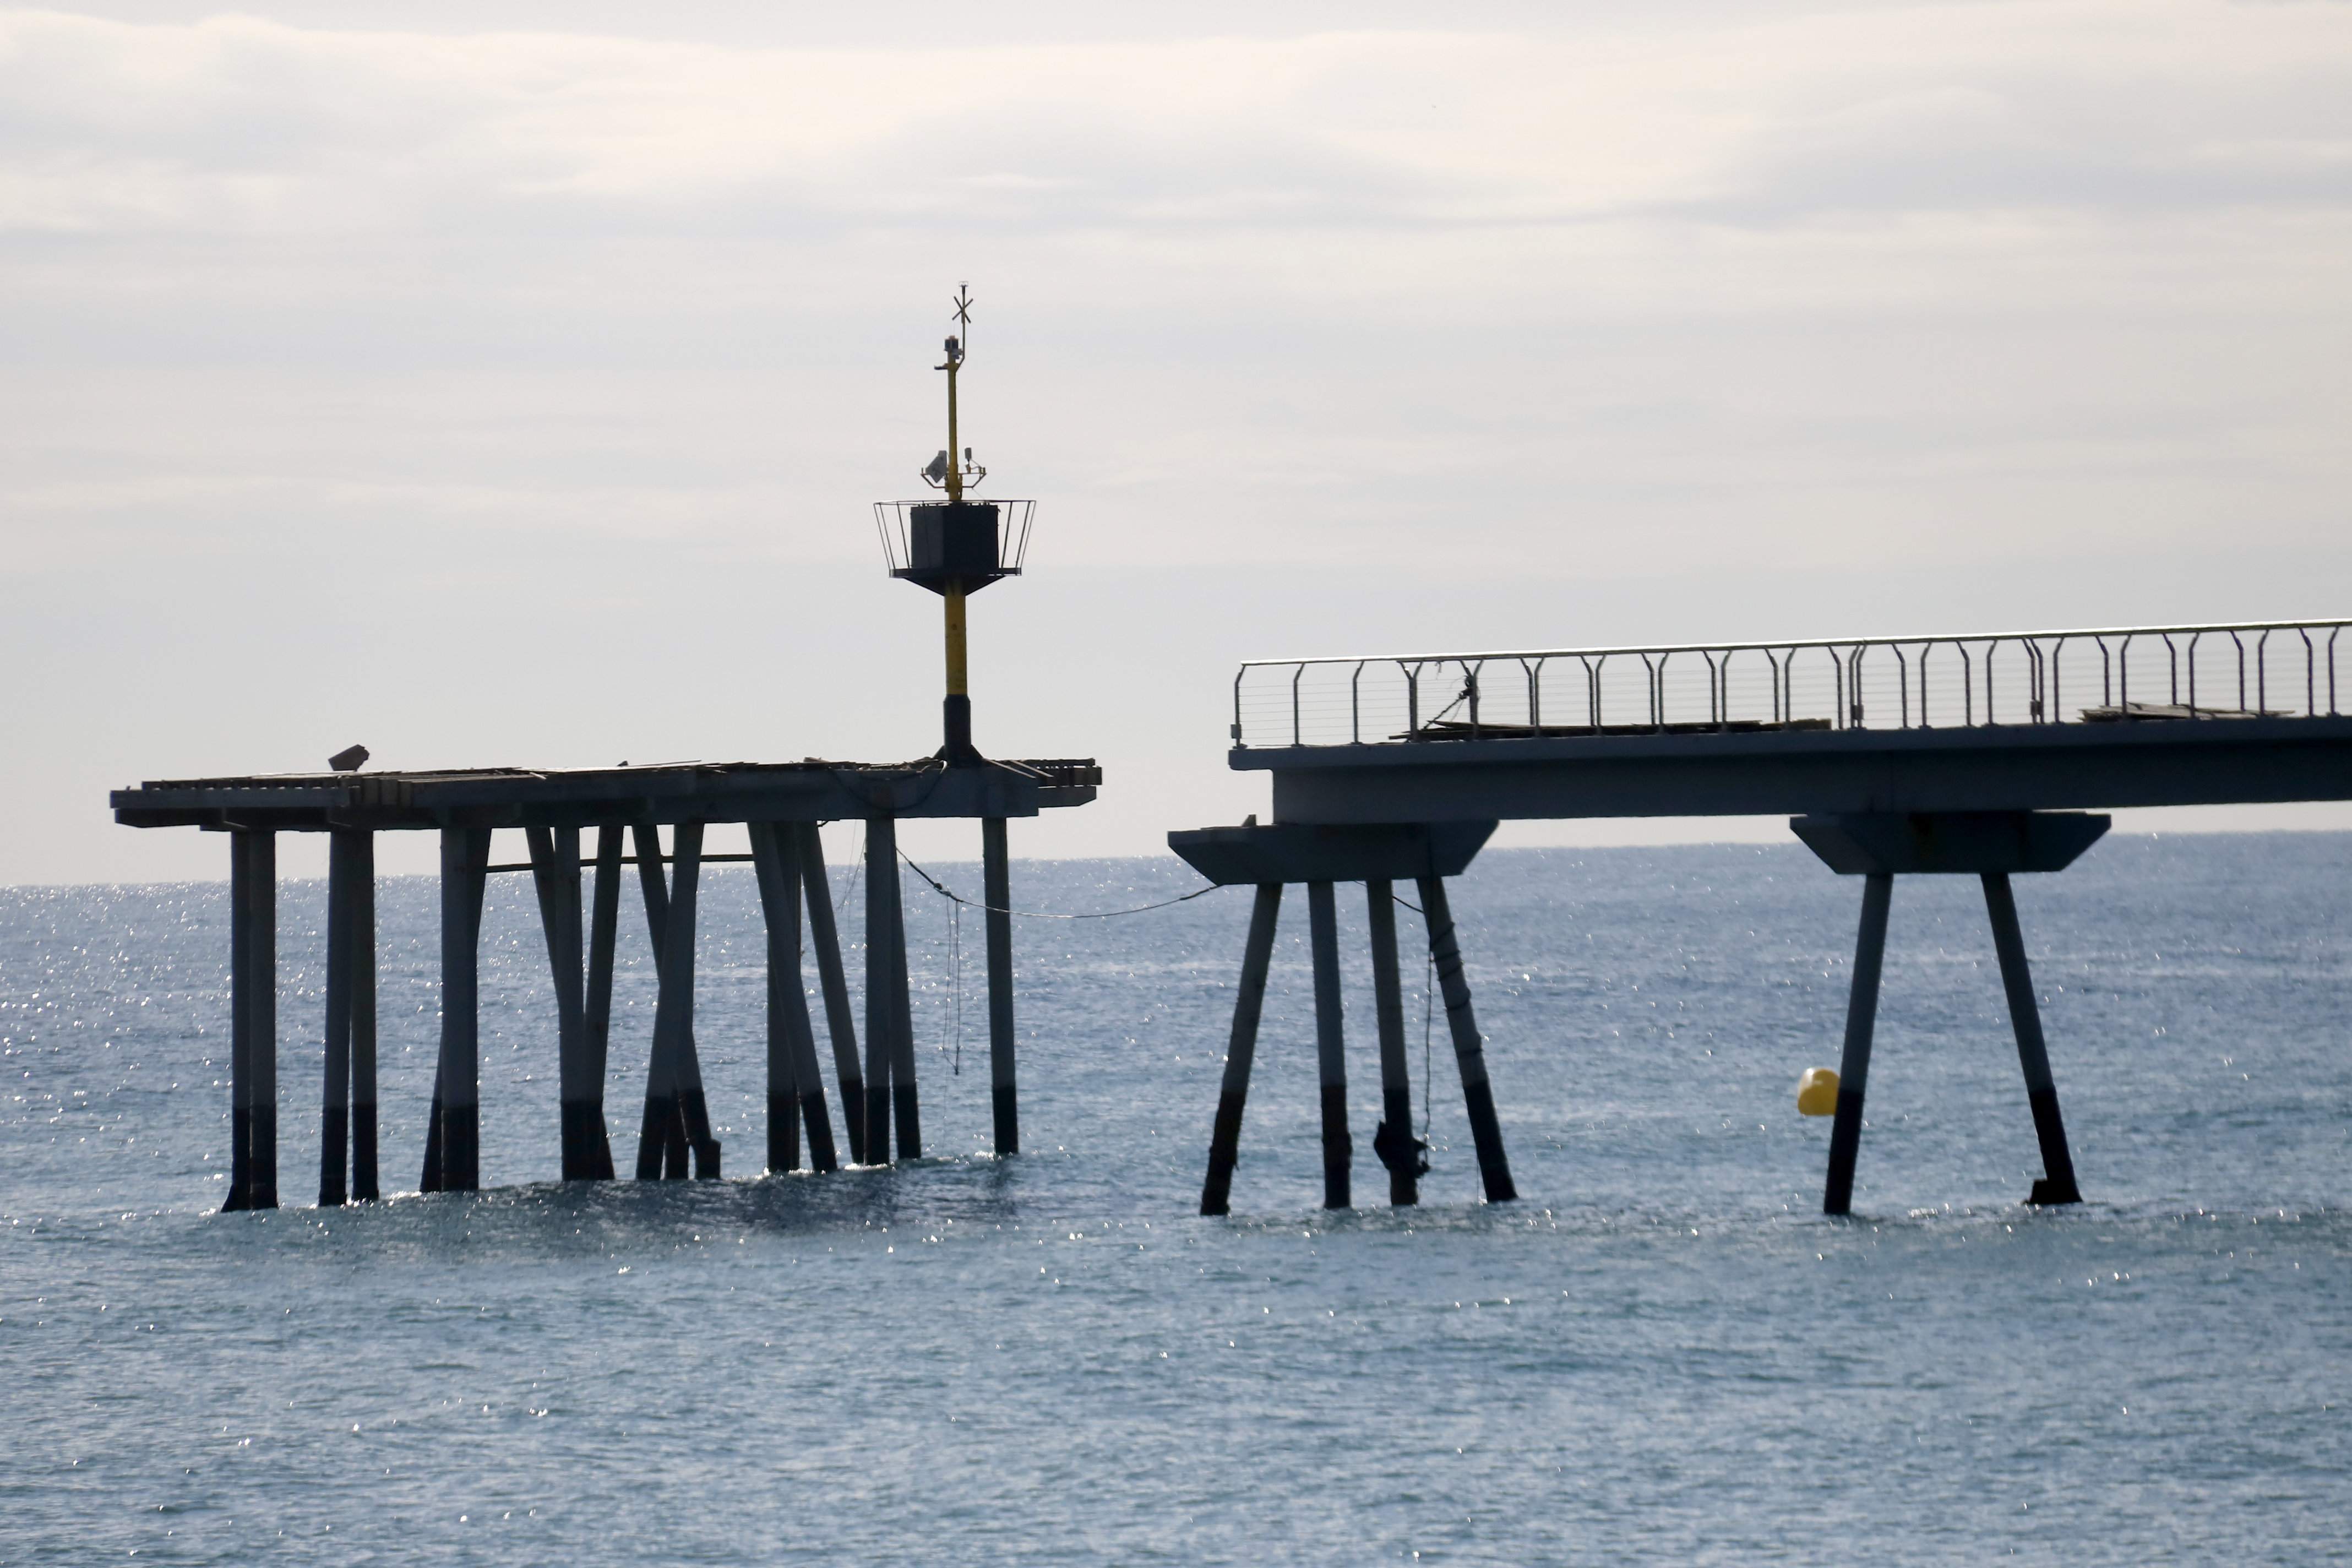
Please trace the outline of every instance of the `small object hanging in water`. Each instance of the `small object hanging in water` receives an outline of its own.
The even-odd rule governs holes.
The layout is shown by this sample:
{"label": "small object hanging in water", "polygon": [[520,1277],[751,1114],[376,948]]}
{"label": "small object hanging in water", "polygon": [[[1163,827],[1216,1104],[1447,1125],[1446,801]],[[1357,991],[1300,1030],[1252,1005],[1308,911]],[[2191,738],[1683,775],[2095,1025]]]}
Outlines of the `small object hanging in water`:
{"label": "small object hanging in water", "polygon": [[1373,1142],[1374,1151],[1381,1164],[1393,1173],[1407,1169],[1415,1179],[1428,1173],[1430,1167],[1427,1142],[1412,1137],[1409,1129],[1401,1129],[1384,1120],[1378,1123]]}
{"label": "small object hanging in water", "polygon": [[1839,1076],[1836,1071],[1824,1068],[1812,1068],[1805,1070],[1801,1078],[1797,1096],[1797,1109],[1801,1115],[1811,1117],[1832,1116],[1835,1112],[1839,1089]]}

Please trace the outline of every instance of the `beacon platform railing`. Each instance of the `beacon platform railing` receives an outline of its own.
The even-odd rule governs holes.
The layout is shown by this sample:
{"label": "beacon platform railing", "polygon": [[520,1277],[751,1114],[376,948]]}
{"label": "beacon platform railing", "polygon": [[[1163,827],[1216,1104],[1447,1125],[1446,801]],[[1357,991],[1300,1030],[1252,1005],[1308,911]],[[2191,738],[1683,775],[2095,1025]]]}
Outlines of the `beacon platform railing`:
{"label": "beacon platform railing", "polygon": [[[964,506],[995,508],[997,531],[993,548],[993,576],[1022,575],[1036,504],[1035,500],[971,497]],[[917,563],[918,550],[909,524],[918,509],[939,509],[946,504],[942,496],[927,499],[873,502],[879,538],[885,550],[887,568],[893,576],[902,575]]]}
{"label": "beacon platform railing", "polygon": [[1234,678],[1233,741],[1255,748],[1742,731],[1945,728],[2338,715],[2352,691],[2352,621],[2305,621],[1802,642],[1440,654],[1249,661]]}

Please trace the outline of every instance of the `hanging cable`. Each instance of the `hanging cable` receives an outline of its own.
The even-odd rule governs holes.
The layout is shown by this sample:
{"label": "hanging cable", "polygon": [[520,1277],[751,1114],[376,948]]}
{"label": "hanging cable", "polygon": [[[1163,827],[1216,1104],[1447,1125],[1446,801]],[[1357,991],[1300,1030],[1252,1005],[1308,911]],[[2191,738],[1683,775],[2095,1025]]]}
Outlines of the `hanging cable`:
{"label": "hanging cable", "polygon": [[1433,1018],[1433,999],[1432,994],[1433,977],[1433,954],[1425,954],[1424,994],[1424,1050],[1422,1141],[1427,1142],[1431,1122],[1432,1062],[1432,1036]]}
{"label": "hanging cable", "polygon": [[[1431,1125],[1432,1061],[1432,1042],[1433,1025],[1433,953],[1424,942],[1424,1049],[1422,1142],[1426,1144]],[[1423,917],[1426,926],[1425,910],[1393,893],[1391,898],[1395,903]]]}
{"label": "hanging cable", "polygon": [[845,886],[844,893],[835,900],[835,914],[837,921],[841,919],[856,891],[858,879],[865,867],[866,853],[861,841],[860,854],[852,868],[852,874]]}
{"label": "hanging cable", "polygon": [[1130,909],[1071,914],[1002,910],[966,899],[940,882],[902,851],[898,852],[899,858],[938,893],[958,905],[1024,918],[1070,921],[1114,918],[1142,913],[1180,904],[1222,889],[1223,884],[1212,884],[1176,898]]}
{"label": "hanging cable", "polygon": [[960,1077],[961,1036],[961,903],[952,903],[950,907],[950,935],[951,997],[954,1035],[954,1050],[952,1059],[951,1076]]}

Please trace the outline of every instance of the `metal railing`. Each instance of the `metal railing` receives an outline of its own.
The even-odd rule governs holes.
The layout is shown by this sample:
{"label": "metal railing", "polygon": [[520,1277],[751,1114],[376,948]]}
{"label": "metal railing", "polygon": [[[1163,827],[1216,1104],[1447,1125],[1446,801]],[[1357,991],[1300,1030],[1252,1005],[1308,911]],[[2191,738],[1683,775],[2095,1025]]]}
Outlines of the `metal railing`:
{"label": "metal railing", "polygon": [[[1023,572],[1036,504],[1035,500],[976,497],[968,497],[966,504],[995,507],[998,516],[995,571],[998,576],[1020,575]],[[887,570],[895,576],[913,565],[913,542],[910,538],[909,521],[917,509],[938,508],[946,504],[942,497],[921,500],[874,501],[878,536],[885,551]]]}
{"label": "metal railing", "polygon": [[[2338,637],[2352,621],[2305,621],[1959,636],[1248,661],[1234,678],[1233,738],[1236,746],[1265,748],[1516,738],[1778,730],[1912,729],[2338,715]],[[2345,641],[2345,677],[2352,677],[2352,640]]]}

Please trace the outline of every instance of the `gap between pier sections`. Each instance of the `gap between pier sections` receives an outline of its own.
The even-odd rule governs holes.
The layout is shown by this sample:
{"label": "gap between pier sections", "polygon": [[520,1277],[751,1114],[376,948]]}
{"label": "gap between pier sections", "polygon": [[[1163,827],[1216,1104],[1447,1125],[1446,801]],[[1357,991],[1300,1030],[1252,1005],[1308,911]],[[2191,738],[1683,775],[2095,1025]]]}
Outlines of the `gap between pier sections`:
{"label": "gap between pier sections", "polygon": [[1002,913],[1021,918],[1069,921],[1118,918],[1171,907],[1221,890],[1226,885],[1213,883],[1174,899],[1124,910],[1065,914],[1003,909],[969,900],[946,886],[900,850],[898,858],[936,892],[960,905],[993,913]]}
{"label": "gap between pier sections", "polygon": [[[937,893],[959,906],[1026,918],[1071,921],[1118,918],[1169,908],[1218,891],[1227,884],[1211,884],[1173,899],[1125,910],[1069,914],[1002,910],[966,899],[939,880],[900,849],[898,857]],[[1424,1048],[1422,1139],[1425,1143],[1429,1134],[1431,1110],[1430,1095],[1433,1016],[1433,953],[1424,953]],[[958,947],[953,983],[957,988],[956,1069],[960,1076],[961,1032],[960,929],[951,939]],[[1391,893],[1391,901],[1426,919],[1423,909]]]}
{"label": "gap between pier sections", "polygon": [[[961,905],[987,912],[1003,913],[1021,918],[1069,921],[1118,918],[1171,907],[1222,889],[1222,884],[1212,884],[1171,900],[1126,910],[1075,913],[1058,913],[1001,909],[967,899],[943,884],[901,850],[898,858],[939,894]],[[701,864],[751,862],[755,857],[740,853],[709,853],[698,857]],[[488,873],[520,873],[533,869],[528,862],[489,865],[484,868]],[[626,867],[639,864],[639,857],[624,855],[617,863]],[[665,854],[657,858],[667,865],[673,858]]]}
{"label": "gap between pier sections", "polygon": [[[1066,914],[1002,909],[968,900],[945,885],[899,848],[898,858],[938,894],[950,901],[954,918],[950,929],[950,985],[953,996],[953,1053],[951,1072],[960,1078],[961,1037],[961,971],[960,915],[962,908],[969,907],[989,913],[1035,919],[1071,921],[1118,918],[1169,908],[1218,891],[1223,885],[1213,883],[1177,898],[1128,910]],[[944,1055],[948,1047],[943,1044],[940,1048]]]}
{"label": "gap between pier sections", "polygon": [[[968,899],[939,880],[901,849],[898,851],[899,859],[938,894],[959,906],[1027,919],[1074,921],[1121,918],[1170,908],[1223,889],[1223,884],[1211,884],[1170,900],[1118,910],[1062,913],[1001,909]],[[1425,954],[1424,994],[1423,1140],[1427,1139],[1431,1109],[1429,1099],[1433,1009],[1432,971],[1434,959]],[[753,858],[747,854],[714,854],[699,857],[705,862],[749,861]],[[957,997],[958,1026],[955,1032],[956,1073],[960,1076],[961,1034],[961,994]],[[488,867],[489,872],[530,870],[528,863]],[[1419,915],[1425,914],[1420,907],[1394,894],[1391,901]],[[954,980],[960,993],[960,950]],[[621,864],[635,865],[636,857],[624,857]],[[864,858],[860,855],[857,867],[862,869]]]}

